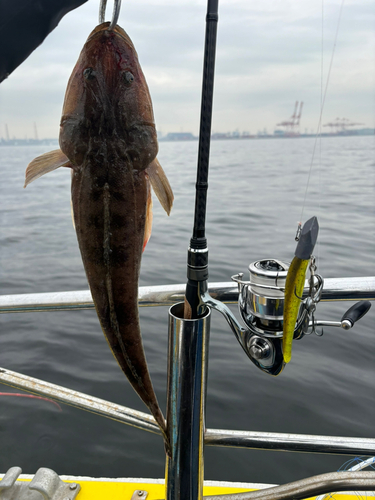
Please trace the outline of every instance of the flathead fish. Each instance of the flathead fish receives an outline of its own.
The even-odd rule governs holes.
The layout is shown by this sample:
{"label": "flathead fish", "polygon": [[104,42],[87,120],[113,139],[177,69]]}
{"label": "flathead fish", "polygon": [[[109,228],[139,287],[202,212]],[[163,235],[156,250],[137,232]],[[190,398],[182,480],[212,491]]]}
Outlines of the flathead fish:
{"label": "flathead fish", "polygon": [[158,147],[151,98],[133,43],[123,29],[118,26],[112,31],[108,31],[109,23],[103,23],[94,29],[83,48],[67,86],[59,135],[60,149],[41,156],[32,161],[27,168],[25,186],[42,175],[61,166],[72,168],[71,196],[75,227],[86,275],[103,332],[117,361],[133,387],[152,413],[166,438],[164,417],[159,407],[149,374],[141,338],[138,313],[138,283],[142,252],[150,235],[152,217],[150,183],[168,215],[173,202],[173,194],[162,168],[156,158]]}

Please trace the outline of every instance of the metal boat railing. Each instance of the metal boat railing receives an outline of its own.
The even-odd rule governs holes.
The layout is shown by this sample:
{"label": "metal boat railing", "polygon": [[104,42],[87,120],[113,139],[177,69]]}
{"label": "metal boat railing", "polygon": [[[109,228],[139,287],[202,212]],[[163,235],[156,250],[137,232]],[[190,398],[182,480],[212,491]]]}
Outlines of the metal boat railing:
{"label": "metal boat railing", "polygon": [[[95,309],[89,289],[81,291],[59,292],[0,296],[0,313],[15,313],[68,310]],[[367,277],[326,278],[322,294],[321,301],[344,301],[375,300],[375,276]],[[174,285],[152,286],[139,287],[139,307],[162,306],[171,306],[176,303],[184,300],[186,284],[178,284]],[[233,282],[220,282],[218,283],[209,283],[209,293],[212,298],[228,304],[237,304],[238,298],[238,285]],[[306,294],[308,290],[306,286],[305,290]]]}
{"label": "metal boat railing", "polygon": [[225,500],[300,500],[313,497],[320,498],[324,495],[329,494],[328,498],[334,498],[330,493],[334,492],[351,491],[355,490],[358,498],[368,497],[366,493],[361,496],[358,491],[369,491],[374,487],[375,481],[375,476],[374,472],[337,472],[318,475],[290,483],[261,490],[217,496],[206,496],[204,500],[216,500],[220,499]]}
{"label": "metal boat railing", "polygon": [[[215,446],[296,452],[345,455],[360,455],[371,456],[375,455],[375,439],[301,434],[241,431],[214,429],[205,429],[204,445]],[[151,415],[139,411],[54,384],[18,373],[4,368],[0,368],[0,383],[35,394],[49,398],[60,403],[66,404],[84,410],[88,410],[92,413],[150,432],[161,435],[160,429]]]}
{"label": "metal boat railing", "polygon": [[[206,429],[204,435],[204,445],[281,451],[370,456],[375,455],[375,439],[365,438],[308,435],[210,429]],[[0,368],[0,382],[18,389],[50,398],[56,401],[76,407],[154,433],[160,433],[158,426],[151,415],[66,388],[11,371],[5,368]],[[20,313],[44,311],[94,309],[90,291],[66,292],[13,295],[0,296],[0,313]],[[355,277],[351,278],[336,278],[326,279],[321,301],[368,300],[375,300],[375,277]],[[175,285],[139,287],[139,306],[161,306],[171,305],[184,299],[185,285]],[[238,285],[230,283],[210,283],[209,290],[211,297],[226,303],[238,303]]]}

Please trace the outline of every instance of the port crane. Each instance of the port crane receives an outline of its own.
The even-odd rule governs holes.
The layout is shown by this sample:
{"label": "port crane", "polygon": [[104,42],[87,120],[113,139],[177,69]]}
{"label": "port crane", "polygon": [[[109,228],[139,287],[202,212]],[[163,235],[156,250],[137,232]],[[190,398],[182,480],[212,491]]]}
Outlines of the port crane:
{"label": "port crane", "polygon": [[302,100],[300,103],[296,100],[293,113],[289,119],[281,122],[276,125],[279,126],[284,127],[284,133],[288,135],[299,135],[299,131],[300,121],[304,102],[303,104]]}
{"label": "port crane", "polygon": [[333,121],[323,125],[325,127],[330,127],[332,135],[333,134],[346,133],[348,127],[353,127],[359,125],[363,125],[363,123],[359,123],[353,122],[346,118],[337,118]]}

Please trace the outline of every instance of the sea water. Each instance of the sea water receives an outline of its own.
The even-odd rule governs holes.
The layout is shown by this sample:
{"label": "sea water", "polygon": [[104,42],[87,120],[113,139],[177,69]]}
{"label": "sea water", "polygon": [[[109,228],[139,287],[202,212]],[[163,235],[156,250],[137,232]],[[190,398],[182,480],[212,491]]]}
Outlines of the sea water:
{"label": "sea water", "polygon": [[[315,250],[319,273],[326,277],[375,276],[375,215],[374,211],[375,145],[373,137],[335,137],[318,140],[313,161],[314,138],[217,141],[212,142],[207,212],[210,282],[226,282],[234,274],[247,271],[248,265],[255,260],[271,257],[291,261],[295,248],[294,237],[304,204],[303,221],[316,214],[320,223],[319,243]],[[375,407],[375,307],[350,331],[325,327],[323,337],[311,336],[294,343],[292,361],[278,378],[271,377],[256,369],[244,353],[219,313],[212,312],[206,423],[208,428],[347,436],[374,437]],[[17,464],[26,473],[34,473],[41,466],[52,468],[60,474],[118,477],[164,477],[164,453],[161,437],[64,405],[59,409],[47,401],[0,395],[0,472]],[[71,219],[69,170],[62,168],[45,176],[23,190],[24,168],[36,156],[47,150],[41,146],[0,148],[0,294],[13,294],[79,290],[88,288]],[[125,378],[110,351],[99,326],[95,311],[1,314],[0,366],[136,409],[147,411]],[[198,142],[160,143],[159,158],[174,190],[175,200],[171,216],[167,217],[154,197],[154,231],[143,256],[140,285],[186,283],[186,254],[192,230]],[[338,469],[348,457],[209,447],[205,451],[205,478],[212,479],[279,483]],[[168,307],[140,309],[142,335],[152,378],[162,409],[166,403],[167,333]],[[319,304],[317,315],[318,319],[339,320],[351,302]],[[0,384],[1,392],[15,391]],[[311,174],[307,192],[306,187],[311,166]]]}

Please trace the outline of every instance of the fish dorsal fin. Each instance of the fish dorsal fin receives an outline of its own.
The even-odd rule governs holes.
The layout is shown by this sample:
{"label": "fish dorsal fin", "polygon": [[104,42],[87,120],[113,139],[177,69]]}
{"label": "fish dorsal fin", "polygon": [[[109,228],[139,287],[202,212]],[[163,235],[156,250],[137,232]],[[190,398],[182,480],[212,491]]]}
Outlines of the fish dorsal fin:
{"label": "fish dorsal fin", "polygon": [[35,159],[31,161],[27,167],[25,175],[25,187],[33,181],[47,173],[52,171],[58,168],[63,166],[72,168],[70,161],[64,153],[59,149],[44,154],[35,158]]}
{"label": "fish dorsal fin", "polygon": [[169,216],[173,203],[174,197],[173,192],[165,173],[156,157],[146,170],[150,180],[152,187],[162,206]]}
{"label": "fish dorsal fin", "polygon": [[149,185],[148,186],[148,194],[146,211],[146,215],[145,228],[144,235],[143,248],[142,250],[143,252],[150,238],[152,229],[152,222],[153,218],[152,205],[151,189]]}

